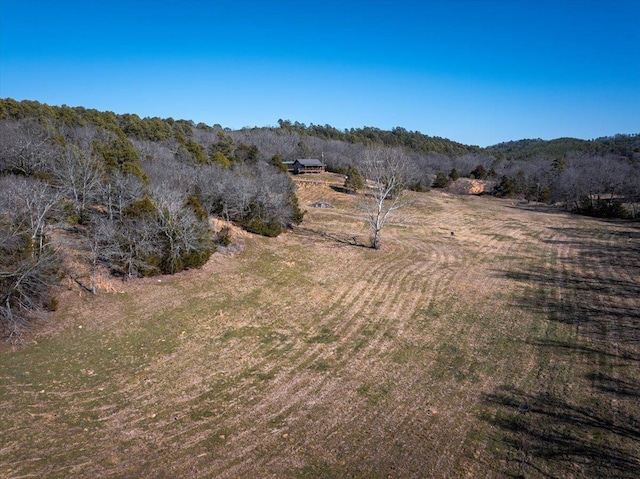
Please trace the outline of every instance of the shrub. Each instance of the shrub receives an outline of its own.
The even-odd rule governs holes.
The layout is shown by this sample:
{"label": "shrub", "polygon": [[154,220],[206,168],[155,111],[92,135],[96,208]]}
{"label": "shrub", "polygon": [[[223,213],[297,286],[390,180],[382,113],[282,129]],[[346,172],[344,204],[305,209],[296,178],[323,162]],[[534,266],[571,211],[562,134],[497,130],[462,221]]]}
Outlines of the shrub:
{"label": "shrub", "polygon": [[255,218],[250,220],[241,222],[241,224],[244,229],[249,232],[269,237],[276,237],[282,233],[282,228],[279,224],[272,220],[265,221]]}
{"label": "shrub", "polygon": [[446,174],[442,172],[439,172],[433,182],[432,187],[437,188],[445,188],[449,185],[449,181],[450,181]]}
{"label": "shrub", "polygon": [[214,153],[210,155],[210,162],[218,165],[222,167],[227,169],[231,168],[231,162],[223,153],[219,151],[215,151]]}
{"label": "shrub", "polygon": [[204,265],[209,259],[211,255],[215,249],[212,244],[207,247],[200,250],[195,250],[186,252],[181,255],[181,259],[183,264],[183,269],[198,268]]}
{"label": "shrub", "polygon": [[288,197],[288,203],[290,207],[291,205],[292,211],[290,220],[292,224],[298,225],[302,223],[305,212],[300,209],[298,200],[297,196],[293,190],[290,190]]}
{"label": "shrub", "polygon": [[473,179],[478,179],[483,180],[487,178],[488,174],[487,170],[486,169],[483,165],[477,165],[473,171],[471,172],[470,177]]}
{"label": "shrub", "polygon": [[153,254],[136,260],[136,272],[138,276],[143,277],[148,277],[160,275],[164,272],[162,269],[162,256],[158,254]]}
{"label": "shrub", "polygon": [[424,185],[421,181],[417,181],[409,188],[413,191],[418,192],[424,192],[429,191],[429,187]]}
{"label": "shrub", "polygon": [[204,221],[208,219],[208,214],[196,196],[192,195],[188,195],[186,201],[186,206],[192,209],[196,215],[197,219],[200,221]]}
{"label": "shrub", "polygon": [[363,189],[365,186],[365,182],[363,177],[359,170],[355,167],[350,165],[346,171],[344,187],[353,191],[356,192]]}
{"label": "shrub", "polygon": [[277,168],[281,171],[285,173],[288,171],[287,166],[283,163],[282,158],[280,155],[277,154],[272,157],[271,161],[271,165],[272,165]]}
{"label": "shrub", "polygon": [[149,196],[145,196],[139,200],[134,202],[128,206],[123,210],[123,214],[125,218],[129,218],[150,217],[156,215],[156,208],[153,202]]}
{"label": "shrub", "polygon": [[59,306],[59,301],[57,297],[53,296],[51,296],[45,306],[48,311],[53,312],[57,311],[57,310]]}
{"label": "shrub", "polygon": [[621,202],[614,200],[602,200],[598,199],[594,201],[585,195],[580,202],[580,206],[579,213],[600,218],[617,218],[626,219],[630,217],[630,214]]}
{"label": "shrub", "polygon": [[508,197],[513,196],[516,192],[516,186],[514,181],[505,175],[504,174],[501,178],[500,182],[497,186],[495,192],[496,196],[503,197]]}
{"label": "shrub", "polygon": [[231,243],[231,230],[228,226],[224,226],[218,233],[217,236],[217,243],[220,245],[225,247],[230,245]]}

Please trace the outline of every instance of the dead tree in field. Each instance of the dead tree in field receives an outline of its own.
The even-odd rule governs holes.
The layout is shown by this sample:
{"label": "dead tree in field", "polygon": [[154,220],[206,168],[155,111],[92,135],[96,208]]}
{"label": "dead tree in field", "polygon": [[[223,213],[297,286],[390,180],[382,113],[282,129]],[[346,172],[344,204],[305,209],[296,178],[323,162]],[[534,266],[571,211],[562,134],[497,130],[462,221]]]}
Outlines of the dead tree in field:
{"label": "dead tree in field", "polygon": [[403,195],[405,181],[406,163],[405,155],[400,151],[393,149],[379,148],[366,151],[360,168],[366,181],[366,186],[363,198],[363,208],[370,231],[372,249],[380,249],[381,234],[386,222],[392,213],[406,204]]}

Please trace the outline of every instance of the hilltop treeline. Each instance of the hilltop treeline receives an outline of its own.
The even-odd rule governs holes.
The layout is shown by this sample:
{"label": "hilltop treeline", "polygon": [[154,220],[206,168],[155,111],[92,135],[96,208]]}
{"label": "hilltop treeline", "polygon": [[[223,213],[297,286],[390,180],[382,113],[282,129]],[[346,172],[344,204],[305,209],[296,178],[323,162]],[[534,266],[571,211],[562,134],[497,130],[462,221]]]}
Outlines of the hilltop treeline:
{"label": "hilltop treeline", "polygon": [[341,131],[329,125],[312,125],[307,126],[303,123],[280,119],[278,123],[281,128],[287,131],[293,131],[308,135],[331,140],[336,140],[351,143],[379,144],[388,147],[403,147],[419,153],[435,153],[450,156],[462,156],[469,153],[477,153],[481,151],[480,147],[464,145],[444,138],[428,136],[419,132],[410,131],[400,127],[396,127],[391,130],[383,130],[373,127],[353,128]]}
{"label": "hilltop treeline", "polygon": [[[6,335],[15,335],[34,318],[57,306],[53,288],[63,275],[95,293],[101,270],[124,278],[176,272],[204,264],[215,249],[228,244],[228,230],[212,231],[209,218],[216,217],[255,233],[273,237],[302,220],[294,186],[282,161],[303,158],[321,158],[330,171],[354,173],[372,150],[384,148],[396,153],[406,161],[406,186],[418,190],[445,186],[461,177],[493,180],[494,194],[561,203],[565,208],[597,216],[638,216],[634,205],[640,201],[640,147],[638,135],[625,135],[589,141],[562,139],[549,142],[530,140],[506,143],[485,149],[398,128],[387,131],[369,127],[341,131],[335,128],[281,120],[278,126],[236,130],[169,118],[142,118],[134,114],[118,114],[79,107],[51,106],[37,102],[0,99],[0,323]],[[69,268],[74,262],[84,264],[85,270]],[[63,238],[71,247],[58,248]]]}
{"label": "hilltop treeline", "polygon": [[529,160],[541,157],[564,157],[571,153],[579,153],[597,155],[614,155],[626,157],[630,159],[637,158],[640,151],[640,134],[625,135],[621,134],[608,137],[603,137],[591,140],[583,140],[572,138],[561,138],[552,140],[528,139],[506,142],[488,147],[487,150],[500,159],[517,160]]}

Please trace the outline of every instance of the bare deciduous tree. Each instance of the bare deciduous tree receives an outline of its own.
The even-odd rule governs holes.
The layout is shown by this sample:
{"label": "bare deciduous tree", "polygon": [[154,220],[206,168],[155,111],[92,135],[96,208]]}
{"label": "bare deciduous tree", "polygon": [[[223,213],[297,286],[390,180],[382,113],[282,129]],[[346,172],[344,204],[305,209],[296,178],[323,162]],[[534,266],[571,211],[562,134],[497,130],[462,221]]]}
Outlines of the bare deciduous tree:
{"label": "bare deciduous tree", "polygon": [[280,170],[264,162],[259,162],[249,167],[243,164],[235,164],[232,169],[222,168],[216,165],[210,165],[200,168],[195,175],[196,187],[200,195],[203,207],[210,213],[222,216],[228,221],[248,222],[255,220],[265,223],[274,223],[284,228],[297,222],[300,213],[294,200],[295,196],[295,187],[290,178]]}
{"label": "bare deciduous tree", "polygon": [[71,144],[59,158],[54,168],[54,174],[64,193],[72,202],[81,222],[86,221],[87,207],[97,194],[102,180],[102,166],[96,158],[80,148]]}
{"label": "bare deciduous tree", "polygon": [[366,186],[364,194],[362,207],[369,225],[371,245],[372,249],[379,249],[381,244],[381,232],[392,213],[406,204],[404,200],[403,190],[405,185],[406,159],[404,154],[400,150],[394,149],[379,148],[367,150],[360,166],[362,173],[366,180]]}
{"label": "bare deciduous tree", "polygon": [[135,276],[142,276],[152,270],[157,270],[157,266],[149,262],[160,254],[160,246],[157,241],[157,223],[154,218],[140,217],[123,222],[106,220],[98,223],[95,233],[98,242],[96,246],[98,258],[108,266],[112,273],[122,275],[124,280]]}
{"label": "bare deciduous tree", "polygon": [[29,223],[18,215],[12,217],[4,213],[0,218],[0,331],[11,340],[19,338],[22,332],[34,318],[42,317],[47,304],[51,304],[50,290],[57,281],[58,259],[56,250],[45,243],[41,249],[34,248]]}
{"label": "bare deciduous tree", "polygon": [[121,218],[126,207],[135,201],[139,200],[144,194],[144,182],[139,178],[135,176],[126,174],[119,171],[115,171],[110,175],[110,179],[102,184],[101,199],[107,208],[108,218],[112,220]]}
{"label": "bare deciduous tree", "polygon": [[57,153],[56,144],[51,141],[49,130],[32,120],[25,120],[18,122],[0,121],[0,171],[7,171],[27,176],[31,175],[35,172],[47,168]]}
{"label": "bare deciduous tree", "polygon": [[49,218],[60,199],[60,193],[58,189],[52,187],[45,182],[27,177],[10,175],[0,179],[0,209],[11,214],[14,223],[19,224],[24,231],[29,235],[33,243],[32,249],[34,255],[40,254],[45,247],[47,229],[49,225]]}
{"label": "bare deciduous tree", "polygon": [[203,251],[207,249],[208,230],[206,224],[198,220],[194,212],[185,207],[185,200],[183,195],[175,191],[167,191],[161,188],[155,188],[154,195],[159,236],[164,242],[163,269],[170,273],[174,273],[181,270],[186,266],[184,260],[186,255]]}

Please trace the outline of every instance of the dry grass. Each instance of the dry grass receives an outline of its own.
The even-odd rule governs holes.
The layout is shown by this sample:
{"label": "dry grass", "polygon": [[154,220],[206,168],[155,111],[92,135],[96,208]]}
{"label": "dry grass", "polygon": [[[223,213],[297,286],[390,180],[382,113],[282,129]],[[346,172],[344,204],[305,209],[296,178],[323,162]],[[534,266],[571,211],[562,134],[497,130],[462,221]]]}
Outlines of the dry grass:
{"label": "dry grass", "polygon": [[[412,205],[399,213],[383,233],[383,249],[375,251],[352,244],[366,242],[367,230],[353,208],[356,197],[337,191],[339,176],[301,177],[300,202],[309,211],[301,228],[275,239],[236,235],[242,247],[234,254],[216,254],[204,268],[171,277],[115,284],[117,292],[96,297],[66,295],[52,327],[26,348],[5,350],[0,358],[0,477],[474,477],[637,477],[640,473],[640,233],[637,224],[606,222],[523,208],[504,201],[439,193],[414,194]],[[305,206],[317,201],[331,202],[335,209],[317,209]]]}

